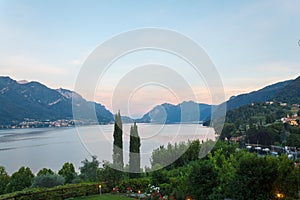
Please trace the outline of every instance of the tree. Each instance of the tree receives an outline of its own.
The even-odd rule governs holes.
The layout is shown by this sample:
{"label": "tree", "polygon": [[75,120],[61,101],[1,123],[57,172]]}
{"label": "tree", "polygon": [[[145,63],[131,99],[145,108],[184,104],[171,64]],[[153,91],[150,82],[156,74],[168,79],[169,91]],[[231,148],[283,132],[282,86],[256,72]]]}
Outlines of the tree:
{"label": "tree", "polygon": [[62,169],[59,170],[58,174],[64,177],[65,181],[65,183],[72,183],[72,182],[76,177],[77,175],[75,171],[74,165],[71,163],[67,162],[63,165]]}
{"label": "tree", "polygon": [[9,194],[9,192],[20,191],[26,188],[28,188],[32,185],[32,181],[34,177],[34,176],[30,168],[21,167],[17,172],[13,173],[9,182],[7,186],[6,190]]}
{"label": "tree", "polygon": [[278,175],[278,169],[277,158],[273,157],[269,157],[263,158],[251,153],[245,152],[239,159],[235,178],[232,184],[232,190],[231,194],[233,195],[234,199],[247,200],[258,200],[273,199],[275,194],[274,188],[274,184]]}
{"label": "tree", "polygon": [[289,159],[286,155],[281,155],[283,156],[278,157],[277,161],[278,165],[278,173],[277,178],[275,184],[275,191],[281,193],[285,194],[286,197],[290,197],[290,199],[299,199],[298,193],[300,188],[300,169],[294,165],[294,161]]}
{"label": "tree", "polygon": [[273,115],[267,115],[266,118],[266,123],[269,124],[274,123],[275,119]]}
{"label": "tree", "polygon": [[193,164],[192,169],[189,174],[187,179],[187,183],[185,184],[189,185],[189,190],[190,194],[192,194],[193,199],[213,199],[209,196],[214,193],[215,188],[217,185],[217,173],[214,169],[213,163],[208,160],[200,160],[194,163]]}
{"label": "tree", "polygon": [[121,171],[122,170],[124,165],[123,156],[123,139],[122,122],[120,112],[120,110],[115,116],[115,120],[113,138],[114,138],[113,147],[113,167]]}
{"label": "tree", "polygon": [[99,178],[102,182],[103,181],[107,182],[108,186],[114,187],[121,181],[123,174],[122,172],[117,170],[112,167],[112,163],[111,163],[107,161],[103,161],[103,163],[102,167],[98,170]]}
{"label": "tree", "polygon": [[5,191],[6,187],[9,182],[10,178],[5,169],[3,166],[0,166],[0,195],[5,193]]}
{"label": "tree", "polygon": [[46,175],[49,174],[53,174],[51,175],[56,174],[50,169],[44,168],[38,172],[37,175],[38,176]]}
{"label": "tree", "polygon": [[228,143],[230,139],[236,130],[236,128],[234,124],[232,123],[225,123],[221,134],[221,138],[222,140],[226,138],[228,141]]}
{"label": "tree", "polygon": [[231,184],[234,179],[236,169],[235,169],[234,165],[236,160],[232,154],[227,158],[226,157],[226,149],[221,148],[214,151],[213,156],[210,152],[209,156],[209,160],[213,163],[214,169],[217,173],[218,174],[217,179],[216,177],[218,183],[215,191],[214,192],[215,197],[220,197],[223,199],[230,196],[231,192],[230,184]]}
{"label": "tree", "polygon": [[151,181],[152,185],[157,186],[161,184],[168,183],[169,183],[169,178],[167,174],[167,170],[165,169],[161,169],[151,172]]}
{"label": "tree", "polygon": [[98,161],[96,156],[92,156],[92,160],[90,163],[90,161],[86,159],[80,163],[84,164],[83,165],[83,166],[79,168],[80,170],[80,176],[83,180],[93,182],[97,181],[97,173],[99,165],[99,161]]}
{"label": "tree", "polygon": [[141,148],[140,138],[138,134],[138,131],[136,123],[135,122],[133,126],[131,126],[130,133],[130,145],[129,162],[129,166],[130,178],[134,178],[139,177],[140,167],[140,146]]}
{"label": "tree", "polygon": [[32,186],[30,187],[37,188],[51,188],[56,186],[63,185],[65,181],[64,177],[60,175],[47,173],[47,174],[34,177]]}

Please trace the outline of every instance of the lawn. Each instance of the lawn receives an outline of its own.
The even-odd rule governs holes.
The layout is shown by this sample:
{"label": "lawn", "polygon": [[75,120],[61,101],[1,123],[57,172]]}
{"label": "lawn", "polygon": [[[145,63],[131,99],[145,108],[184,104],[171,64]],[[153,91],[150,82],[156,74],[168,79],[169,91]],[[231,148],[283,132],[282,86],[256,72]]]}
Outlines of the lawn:
{"label": "lawn", "polygon": [[100,196],[100,195],[87,196],[87,197],[74,198],[74,200],[132,200],[132,198],[127,198],[129,197],[114,195],[108,194],[104,194]]}

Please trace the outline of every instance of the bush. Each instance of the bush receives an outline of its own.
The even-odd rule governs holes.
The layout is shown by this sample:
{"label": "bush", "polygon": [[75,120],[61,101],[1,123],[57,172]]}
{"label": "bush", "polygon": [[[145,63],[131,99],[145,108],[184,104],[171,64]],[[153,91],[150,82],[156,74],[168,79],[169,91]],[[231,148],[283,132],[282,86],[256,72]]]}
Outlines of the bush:
{"label": "bush", "polygon": [[[7,194],[0,196],[0,200],[5,199],[27,200],[36,200],[45,199],[49,200],[64,199],[75,197],[87,196],[88,195],[98,194],[99,190],[98,185],[98,183],[84,183],[80,184],[73,184],[62,186],[58,186],[54,188],[49,189],[41,188],[34,188],[26,189],[22,191]],[[109,191],[106,185],[102,183],[102,192],[105,193],[109,192]]]}
{"label": "bush", "polygon": [[21,167],[18,171],[18,172],[13,173],[9,182],[7,185],[6,190],[6,192],[9,192],[20,191],[26,188],[28,188],[32,185],[32,181],[34,176],[30,169],[30,168]]}
{"label": "bush", "polygon": [[64,177],[61,176],[56,174],[45,174],[47,175],[42,175],[38,176],[33,179],[33,183],[31,187],[36,188],[51,188],[56,186],[63,185],[65,181]]}
{"label": "bush", "polygon": [[97,173],[99,165],[99,161],[98,161],[96,156],[92,156],[92,161],[90,161],[86,159],[80,163],[84,164],[82,165],[84,166],[79,167],[80,171],[80,176],[82,179],[83,180],[89,182],[93,182],[97,181]]}
{"label": "bush", "polygon": [[159,184],[160,190],[161,188],[160,192],[161,192],[163,196],[166,195],[170,195],[173,191],[172,185],[170,184],[165,183],[163,184]]}
{"label": "bush", "polygon": [[130,179],[121,181],[119,185],[119,190],[121,193],[125,193],[127,192],[127,188],[129,187],[131,188],[133,192],[138,192],[136,191],[141,190],[142,193],[146,192],[151,181],[150,182],[150,178],[140,178],[136,179]]}

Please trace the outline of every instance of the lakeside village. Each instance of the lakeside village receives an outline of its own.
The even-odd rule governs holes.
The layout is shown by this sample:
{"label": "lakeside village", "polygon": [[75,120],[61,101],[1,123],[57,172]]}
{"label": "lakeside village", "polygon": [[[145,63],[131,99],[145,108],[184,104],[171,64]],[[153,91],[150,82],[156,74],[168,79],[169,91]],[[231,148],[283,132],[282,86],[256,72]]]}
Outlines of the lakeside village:
{"label": "lakeside village", "polygon": [[[76,125],[75,124],[80,126],[89,125],[98,125],[99,123],[94,121],[82,120],[67,119],[63,119],[52,121],[51,120],[39,121],[38,120],[25,118],[22,122],[9,125],[0,125],[0,129],[18,129],[37,128],[52,128],[69,127],[73,127]],[[108,123],[104,123],[102,124],[106,124]]]}
{"label": "lakeside village", "polygon": [[[247,150],[252,153],[255,152],[260,156],[263,157],[267,155],[275,156],[279,156],[283,154],[287,155],[289,159],[293,159],[298,162],[300,158],[300,147],[287,146],[271,145],[263,145],[258,142],[255,144],[244,141],[243,143],[243,140],[245,136],[243,134],[242,136],[232,137],[228,140],[232,143],[236,143],[237,144],[242,142]],[[292,114],[288,114],[280,119],[275,121],[280,122],[284,124],[287,124],[293,127],[299,127],[300,123],[300,116],[296,113]],[[278,104],[282,107],[288,106],[287,103],[283,103],[281,102]],[[293,104],[292,107],[300,109],[300,104]],[[265,102],[266,105],[271,105],[275,103],[271,101],[269,102]],[[299,162],[295,164],[300,166]],[[254,106],[254,103],[252,103],[251,106]]]}

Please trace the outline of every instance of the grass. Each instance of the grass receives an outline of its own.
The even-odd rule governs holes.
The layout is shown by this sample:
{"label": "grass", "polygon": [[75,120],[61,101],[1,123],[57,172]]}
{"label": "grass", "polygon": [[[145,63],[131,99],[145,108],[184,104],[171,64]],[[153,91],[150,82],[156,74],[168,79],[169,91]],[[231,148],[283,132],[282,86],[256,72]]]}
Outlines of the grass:
{"label": "grass", "polygon": [[101,195],[96,195],[84,197],[74,198],[74,200],[132,200],[132,198],[127,198],[129,197],[115,195],[107,194],[102,194],[104,195],[99,196]]}

